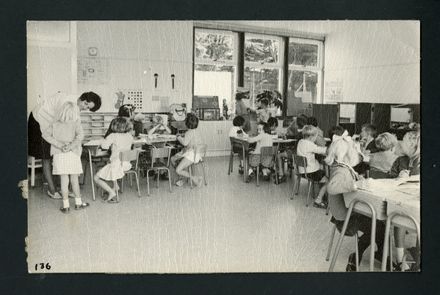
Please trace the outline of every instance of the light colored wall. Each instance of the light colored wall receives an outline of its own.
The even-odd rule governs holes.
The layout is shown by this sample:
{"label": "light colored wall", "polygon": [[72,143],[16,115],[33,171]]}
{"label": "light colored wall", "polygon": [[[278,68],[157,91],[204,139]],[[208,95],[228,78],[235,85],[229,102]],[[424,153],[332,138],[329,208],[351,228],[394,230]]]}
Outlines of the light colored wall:
{"label": "light colored wall", "polygon": [[[326,37],[325,46],[324,101],[385,103],[420,103],[420,61],[419,22],[415,21],[373,22],[354,22],[340,23],[334,31],[330,31]],[[331,87],[342,87],[342,95],[332,99],[328,93]]]}
{"label": "light colored wall", "polygon": [[41,99],[51,96],[58,92],[62,92],[70,94],[76,94],[76,23],[67,21],[51,21],[43,22],[29,21],[27,24],[27,111],[28,115]]}
{"label": "light colored wall", "polygon": [[[192,21],[82,21],[77,23],[78,31],[78,58],[88,60],[88,47],[96,47],[98,51],[97,61],[106,73],[102,79],[85,81],[78,79],[78,92],[93,90],[103,97],[103,105],[100,111],[116,111],[113,104],[116,100],[115,92],[121,90],[136,89],[144,92],[144,112],[168,111],[164,106],[173,103],[186,103],[190,105],[192,101],[192,53],[193,25]],[[175,89],[171,88],[171,74],[175,74]],[[158,74],[158,86],[154,89],[154,73]],[[159,99],[152,100],[153,95]],[[164,104],[158,100],[163,100]]]}

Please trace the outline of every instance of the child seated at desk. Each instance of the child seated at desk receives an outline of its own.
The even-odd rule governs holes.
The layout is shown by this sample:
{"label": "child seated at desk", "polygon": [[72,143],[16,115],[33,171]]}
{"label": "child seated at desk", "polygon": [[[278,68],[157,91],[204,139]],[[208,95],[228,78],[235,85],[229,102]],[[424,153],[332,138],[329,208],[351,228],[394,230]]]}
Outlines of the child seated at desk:
{"label": "child seated at desk", "polygon": [[321,147],[315,144],[315,141],[318,135],[318,131],[316,127],[309,125],[303,127],[302,133],[304,138],[299,141],[297,147],[297,155],[307,158],[307,166],[305,170],[303,167],[298,167],[299,170],[298,173],[303,174],[307,174],[308,177],[322,185],[318,194],[314,202],[314,207],[322,208],[326,208],[326,205],[323,201],[324,194],[326,193],[326,186],[327,178],[324,171],[320,169],[320,164],[316,158],[315,159],[315,154],[326,155],[327,147]]}
{"label": "child seated at desk", "polygon": [[[332,217],[331,222],[335,224],[340,233],[348,210],[344,200],[343,194],[357,190],[355,182],[360,179],[360,175],[356,173],[352,167],[352,163],[357,162],[358,152],[355,146],[348,140],[334,140],[328,149],[328,154],[325,161],[330,167],[330,178],[328,182],[327,189],[329,196],[329,204]],[[364,251],[370,246],[371,240],[371,218],[365,216],[357,213],[353,212],[347,227],[347,233],[354,233],[359,231],[363,232],[362,236],[358,239],[359,259],[359,265]],[[385,228],[383,222],[376,222],[376,242],[378,250],[375,256],[377,260],[381,261],[383,248]],[[346,267],[346,271],[356,271],[356,257],[354,252],[349,255],[348,263]]]}
{"label": "child seated at desk", "polygon": [[148,135],[159,134],[171,134],[171,132],[170,128],[163,123],[163,119],[161,116],[157,115],[153,117],[153,124],[152,128],[148,131]]}
{"label": "child seated at desk", "polygon": [[318,123],[316,118],[314,117],[309,117],[307,120],[307,124],[310,125],[311,125],[317,128],[317,137],[315,141],[315,144],[319,146],[324,147],[326,146],[326,140],[325,142],[323,131],[318,127]]}
{"label": "child seated at desk", "polygon": [[[133,144],[132,125],[128,118],[118,117],[113,120],[110,127],[112,132],[111,134],[107,136],[101,144],[101,149],[109,149],[111,146],[111,151],[110,162],[96,173],[94,179],[95,183],[108,193],[108,198],[104,201],[111,203],[116,203],[115,196],[116,198],[116,190],[119,190],[116,180],[123,178],[125,171],[128,171],[131,167],[131,163],[127,162],[122,162],[120,159],[120,152],[131,150],[132,144]],[[105,181],[115,181],[113,189]]]}
{"label": "child seated at desk", "polygon": [[379,135],[375,140],[376,147],[378,148],[378,152],[371,154],[369,161],[370,169],[370,177],[375,178],[388,178],[388,175],[390,172],[393,164],[397,158],[397,156],[394,152],[394,149],[397,144],[397,138],[392,134],[386,132]]}
{"label": "child seated at desk", "polygon": [[[233,128],[232,126],[229,132],[229,138],[233,137],[246,136],[248,135],[243,131],[243,128],[246,122],[244,118],[241,116],[236,116],[233,120]],[[240,160],[239,173],[239,174],[243,174],[243,157],[242,146],[239,144],[233,146],[233,152],[238,154]]]}
{"label": "child seated at desk", "polygon": [[[413,175],[420,175],[420,132],[417,130],[407,132],[404,136],[401,145],[402,151],[404,155],[396,159],[392,166],[390,173],[390,177],[394,178],[399,177],[404,178]],[[396,260],[397,264],[395,270],[399,271],[412,270],[416,271],[416,268],[411,269],[408,264],[403,262],[406,230],[398,227],[396,227],[394,231],[395,244],[396,248]],[[411,256],[419,255],[417,253]],[[412,251],[415,248],[411,248]]]}
{"label": "child seated at desk", "polygon": [[[163,123],[163,118],[159,115],[157,115],[153,117],[153,124],[152,128],[148,131],[148,135],[151,136],[156,135],[154,134],[161,135],[167,135],[171,134],[171,132],[170,128]],[[152,146],[158,148],[166,147],[165,146],[166,143],[162,142],[163,143],[155,143],[151,145],[153,146],[146,145],[145,144],[143,148],[146,152],[147,150],[146,159],[143,161],[147,160],[146,161],[151,163],[151,159],[150,154]],[[161,170],[159,175],[155,174],[155,181],[157,177],[159,177],[163,180],[168,180],[167,172],[165,170]],[[161,163],[160,159],[156,159],[156,162],[153,164],[165,165],[163,162]],[[155,172],[151,171],[149,171],[153,173]],[[142,164],[145,166],[145,163]]]}
{"label": "child seated at desk", "polygon": [[[199,120],[196,115],[190,113],[186,115],[185,124],[188,129],[183,137],[177,134],[177,140],[184,146],[183,150],[171,157],[171,162],[175,168],[176,164],[175,172],[181,177],[174,184],[178,186],[183,186],[183,181],[182,177],[190,178],[189,172],[186,171],[187,168],[194,163],[198,163],[201,159],[202,155],[196,153],[196,146],[203,144],[198,128]],[[202,185],[203,177],[194,175],[192,175],[191,180],[199,187]],[[178,160],[180,162],[177,164]]]}
{"label": "child seated at desk", "polygon": [[[269,125],[266,123],[259,123],[258,126],[258,135],[254,137],[250,137],[248,140],[249,143],[256,143],[256,146],[254,150],[250,152],[249,157],[249,164],[251,167],[255,167],[260,164],[261,156],[260,157],[262,147],[273,147],[273,137],[272,137]],[[263,179],[268,180],[270,171],[268,168],[263,168],[262,171],[263,175]],[[249,182],[251,178],[252,178],[254,174],[254,170],[251,168],[249,168],[247,181]]]}
{"label": "child seated at desk", "polygon": [[307,117],[304,116],[304,115],[298,117],[294,120],[292,122],[287,129],[287,131],[286,136],[289,138],[293,138],[299,140],[303,138],[302,134],[302,130],[307,123]]}
{"label": "child seated at desk", "polygon": [[377,130],[375,126],[370,124],[364,124],[362,126],[359,140],[361,152],[364,154],[369,153],[375,153],[379,151],[379,149],[377,148],[375,140],[377,136]]}

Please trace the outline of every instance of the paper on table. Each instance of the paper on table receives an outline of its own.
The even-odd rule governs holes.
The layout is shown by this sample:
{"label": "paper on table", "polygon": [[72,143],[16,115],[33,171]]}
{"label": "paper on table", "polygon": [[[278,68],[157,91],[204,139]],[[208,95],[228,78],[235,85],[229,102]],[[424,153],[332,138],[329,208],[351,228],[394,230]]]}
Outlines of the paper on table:
{"label": "paper on table", "polygon": [[91,140],[84,144],[86,146],[100,146],[103,140],[104,139],[93,139],[95,140]]}

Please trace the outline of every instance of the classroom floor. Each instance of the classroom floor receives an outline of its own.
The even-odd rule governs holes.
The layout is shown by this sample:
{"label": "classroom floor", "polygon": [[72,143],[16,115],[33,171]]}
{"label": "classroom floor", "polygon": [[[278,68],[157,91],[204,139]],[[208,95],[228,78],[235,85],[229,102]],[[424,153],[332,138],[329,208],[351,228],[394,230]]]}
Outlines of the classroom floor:
{"label": "classroom floor", "polygon": [[[126,185],[120,204],[109,204],[102,202],[98,195],[96,202],[92,200],[90,182],[82,187],[83,200],[91,203],[91,207],[78,211],[72,209],[68,215],[59,211],[62,201],[50,199],[43,191],[41,181],[37,181],[37,186],[29,191],[28,224],[28,271],[34,272],[35,263],[50,263],[52,272],[158,273],[279,272],[328,272],[329,263],[325,259],[332,227],[324,210],[305,206],[307,188],[304,180],[301,185],[300,194],[291,200],[293,185],[292,179],[278,186],[270,182],[261,181],[258,188],[254,182],[245,183],[237,171],[238,161],[234,163],[234,172],[227,176],[228,158],[224,157],[206,158],[209,185],[192,189],[186,184],[182,187],[173,187],[173,193],[169,193],[167,181],[161,181],[159,190],[151,185],[151,195],[146,197],[146,178],[140,178],[142,198],[137,197],[135,186]],[[349,253],[354,252],[354,240],[346,237],[334,270],[344,272]],[[362,262],[362,270],[368,270],[367,252]]]}

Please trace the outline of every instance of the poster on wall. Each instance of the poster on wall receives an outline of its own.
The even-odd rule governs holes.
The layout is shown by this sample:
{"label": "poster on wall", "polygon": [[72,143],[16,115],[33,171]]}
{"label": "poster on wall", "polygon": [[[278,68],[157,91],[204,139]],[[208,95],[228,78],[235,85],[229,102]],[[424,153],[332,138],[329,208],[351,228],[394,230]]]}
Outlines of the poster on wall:
{"label": "poster on wall", "polygon": [[325,97],[325,101],[330,102],[339,102],[343,101],[343,83],[342,79],[336,79],[338,80],[331,81],[327,81],[325,84],[325,91],[324,95]]}
{"label": "poster on wall", "polygon": [[103,84],[108,83],[109,79],[108,70],[109,65],[107,59],[92,57],[78,57],[78,68],[77,73],[78,73],[77,77],[78,83],[87,84]]}

